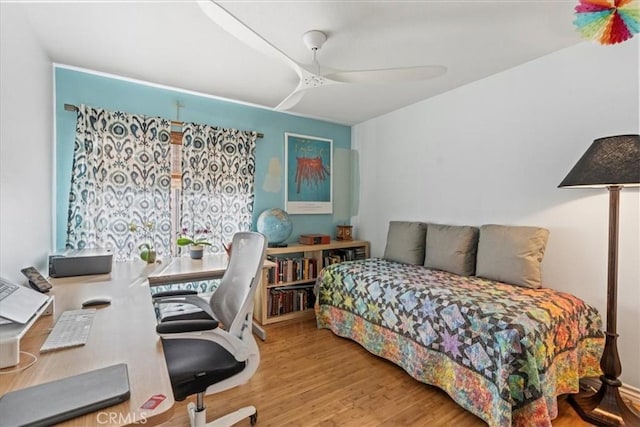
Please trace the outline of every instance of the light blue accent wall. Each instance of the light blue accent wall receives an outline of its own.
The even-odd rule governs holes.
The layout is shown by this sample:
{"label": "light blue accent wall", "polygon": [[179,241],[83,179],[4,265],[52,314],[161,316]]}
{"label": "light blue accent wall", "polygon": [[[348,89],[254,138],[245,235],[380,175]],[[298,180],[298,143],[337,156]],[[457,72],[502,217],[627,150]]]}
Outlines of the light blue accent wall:
{"label": "light blue accent wall", "polygon": [[[258,140],[256,151],[256,175],[253,226],[254,230],[258,215],[265,209],[273,207],[284,208],[284,134],[287,132],[333,139],[334,154],[349,153],[351,142],[351,128],[347,126],[316,120],[182,92],[99,75],[56,66],[55,75],[56,169],[55,173],[56,187],[55,249],[64,249],[66,238],[66,226],[74,142],[76,113],[64,110],[64,104],[80,105],[84,104],[103,108],[176,120],[176,101],[184,106],[180,109],[180,120],[223,127],[257,131],[264,134],[264,138]],[[291,215],[295,231],[287,242],[296,242],[300,234],[309,233],[328,234],[335,238],[335,224],[348,223],[349,217],[341,212],[349,212],[352,191],[350,177],[349,162],[334,160],[333,185],[334,214],[314,215]]]}

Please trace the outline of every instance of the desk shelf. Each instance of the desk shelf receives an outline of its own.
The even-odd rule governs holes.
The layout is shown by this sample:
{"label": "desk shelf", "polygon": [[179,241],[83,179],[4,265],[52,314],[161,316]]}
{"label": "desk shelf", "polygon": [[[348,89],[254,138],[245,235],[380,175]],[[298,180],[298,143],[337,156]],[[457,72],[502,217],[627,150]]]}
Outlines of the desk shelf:
{"label": "desk shelf", "polygon": [[313,306],[315,299],[313,289],[317,275],[322,268],[331,263],[354,259],[360,259],[369,258],[370,242],[358,240],[350,241],[332,241],[328,244],[310,245],[295,244],[280,248],[267,248],[267,258],[273,262],[273,267],[264,270],[260,288],[255,295],[254,320],[264,325],[294,319],[313,318],[315,314]]}

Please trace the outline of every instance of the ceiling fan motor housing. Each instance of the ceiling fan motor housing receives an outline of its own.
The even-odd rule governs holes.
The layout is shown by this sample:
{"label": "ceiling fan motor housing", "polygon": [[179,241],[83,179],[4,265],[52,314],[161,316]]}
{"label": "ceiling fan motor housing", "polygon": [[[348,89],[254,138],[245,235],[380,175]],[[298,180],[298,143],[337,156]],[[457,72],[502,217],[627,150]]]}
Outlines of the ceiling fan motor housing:
{"label": "ceiling fan motor housing", "polygon": [[320,49],[327,39],[326,34],[321,31],[317,30],[311,30],[303,33],[303,41],[308,48],[313,51]]}

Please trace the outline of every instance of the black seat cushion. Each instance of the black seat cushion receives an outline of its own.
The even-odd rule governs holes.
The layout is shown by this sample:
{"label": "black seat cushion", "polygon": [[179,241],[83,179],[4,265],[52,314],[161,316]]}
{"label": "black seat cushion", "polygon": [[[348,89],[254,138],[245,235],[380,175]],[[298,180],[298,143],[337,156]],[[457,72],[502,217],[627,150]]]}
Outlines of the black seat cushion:
{"label": "black seat cushion", "polygon": [[169,315],[162,318],[162,322],[165,322],[179,320],[199,320],[212,319],[205,311],[199,310],[201,311],[190,312],[183,314]]}
{"label": "black seat cushion", "polygon": [[226,379],[238,373],[244,369],[246,363],[236,361],[232,354],[219,344],[211,341],[196,339],[163,339],[162,341],[175,401],[181,401],[190,395],[205,391],[207,387]]}

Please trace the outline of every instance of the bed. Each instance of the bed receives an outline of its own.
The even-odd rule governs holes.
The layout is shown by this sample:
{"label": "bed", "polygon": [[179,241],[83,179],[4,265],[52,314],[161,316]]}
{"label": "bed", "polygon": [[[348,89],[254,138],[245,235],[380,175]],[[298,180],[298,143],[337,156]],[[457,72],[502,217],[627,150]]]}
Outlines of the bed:
{"label": "bed", "polygon": [[316,282],[316,316],[318,327],[330,329],[333,333],[356,341],[371,353],[387,359],[401,367],[417,380],[440,388],[449,394],[459,405],[481,418],[491,426],[548,426],[557,415],[557,396],[578,391],[579,378],[600,375],[599,362],[604,342],[599,314],[595,309],[573,295],[546,288],[529,288],[474,276],[463,276],[453,273],[381,258],[373,258],[330,265],[322,270]]}

